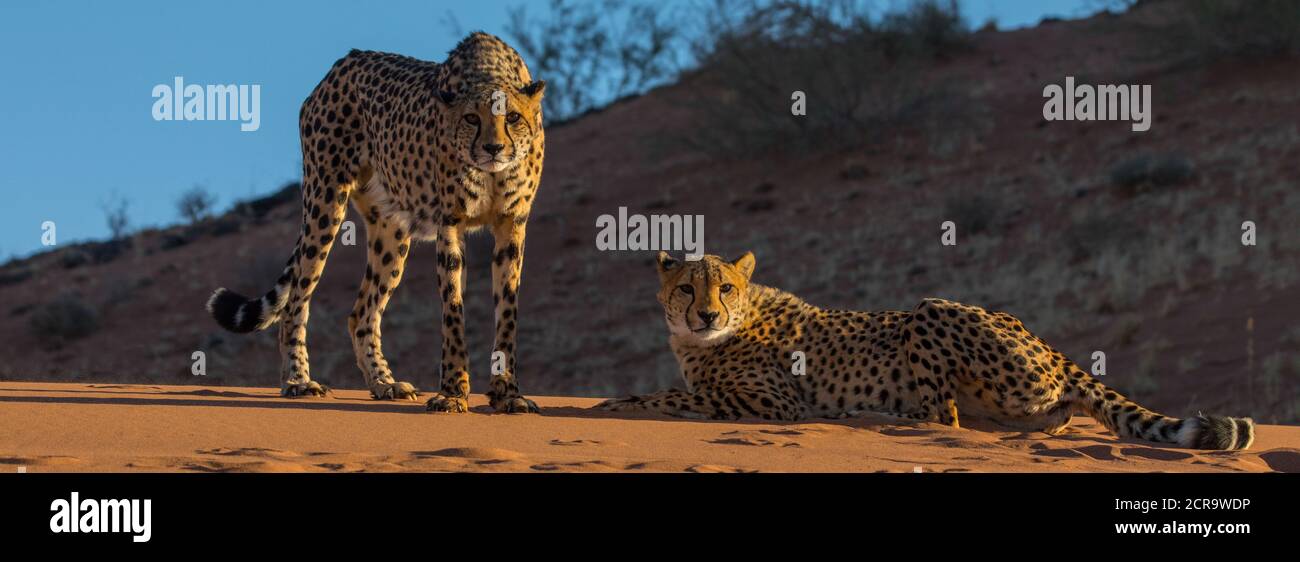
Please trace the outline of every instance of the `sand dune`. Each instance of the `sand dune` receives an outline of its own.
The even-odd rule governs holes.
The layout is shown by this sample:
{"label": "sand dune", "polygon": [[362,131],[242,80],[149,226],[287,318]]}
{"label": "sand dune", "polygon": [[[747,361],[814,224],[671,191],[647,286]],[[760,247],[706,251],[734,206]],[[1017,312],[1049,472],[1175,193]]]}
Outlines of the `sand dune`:
{"label": "sand dune", "polygon": [[1077,418],[1070,433],[1058,437],[988,428],[959,430],[931,424],[902,423],[887,417],[783,423],[699,421],[587,411],[597,398],[534,397],[545,410],[542,415],[514,416],[491,414],[482,395],[473,397],[470,415],[427,414],[420,403],[375,402],[362,391],[339,391],[330,399],[295,400],[280,398],[275,389],[255,388],[1,382],[0,387],[0,469],[33,472],[103,471],[230,472],[474,471],[479,472],[973,472],[1300,472],[1300,426],[1260,426],[1254,449],[1239,453],[1186,450],[1114,438],[1091,419]]}

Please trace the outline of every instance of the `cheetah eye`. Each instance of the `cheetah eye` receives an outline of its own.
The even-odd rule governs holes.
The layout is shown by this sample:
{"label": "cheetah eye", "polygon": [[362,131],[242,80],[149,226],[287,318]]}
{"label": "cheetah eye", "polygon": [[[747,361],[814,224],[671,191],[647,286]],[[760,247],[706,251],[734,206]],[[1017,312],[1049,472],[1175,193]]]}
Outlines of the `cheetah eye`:
{"label": "cheetah eye", "polygon": [[720,286],[720,292],[724,294],[729,293],[735,288],[732,284],[724,284]]}
{"label": "cheetah eye", "polygon": [[677,287],[679,290],[688,295],[693,294],[693,286],[688,284],[682,284]]}
{"label": "cheetah eye", "polygon": [[517,112],[512,112],[507,115],[506,119],[508,123],[517,123],[521,118],[521,114]]}
{"label": "cheetah eye", "polygon": [[464,115],[464,120],[468,123],[473,125],[477,125],[480,123],[480,119],[478,115],[472,113]]}

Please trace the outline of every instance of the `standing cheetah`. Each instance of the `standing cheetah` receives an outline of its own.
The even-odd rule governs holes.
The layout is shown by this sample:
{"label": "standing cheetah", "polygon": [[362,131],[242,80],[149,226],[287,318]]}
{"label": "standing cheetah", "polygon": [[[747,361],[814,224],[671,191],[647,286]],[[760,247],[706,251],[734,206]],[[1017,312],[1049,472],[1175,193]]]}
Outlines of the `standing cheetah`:
{"label": "standing cheetah", "polygon": [[[658,262],[661,289],[658,295],[670,333],[670,342],[681,368],[687,389],[606,401],[595,407],[611,411],[646,410],[687,417],[730,419],[748,417],[785,420],[849,416],[871,411],[958,426],[958,410],[1015,427],[1057,434],[1066,427],[1075,411],[1087,413],[1121,436],[1207,449],[1246,449],[1255,438],[1252,419],[1210,416],[1176,419],[1150,411],[1108,388],[1030,332],[1013,316],[939,299],[926,299],[909,312],[858,312],[820,309],[780,290],[749,283],[756,262],[751,252],[730,263],[711,255],[685,264],[660,251]],[[806,372],[800,377],[791,373],[796,352],[804,353]]]}
{"label": "standing cheetah", "polygon": [[518,289],[523,259],[525,228],[542,172],[544,145],[542,114],[543,81],[534,81],[518,53],[498,38],[479,31],[462,40],[441,64],[393,54],[354,50],[337,62],[301,106],[300,121],[303,162],[303,223],[296,247],[274,288],[255,300],[219,288],[208,301],[208,309],[220,325],[237,333],[264,329],[278,321],[283,396],[324,395],[328,390],[310,379],[306,342],[309,302],[351,200],[366,224],[368,260],[360,291],[348,322],[357,362],[375,399],[416,399],[416,387],[395,379],[381,350],[381,318],[391,294],[399,284],[413,239],[436,241],[437,275],[442,304],[441,390],[426,403],[430,411],[465,412],[470,388],[462,312],[463,238],[468,231],[488,227],[495,240],[492,276],[496,324],[494,363],[503,367],[492,375],[488,395],[494,410],[512,413],[537,412],[537,405],[519,393],[514,376]]}

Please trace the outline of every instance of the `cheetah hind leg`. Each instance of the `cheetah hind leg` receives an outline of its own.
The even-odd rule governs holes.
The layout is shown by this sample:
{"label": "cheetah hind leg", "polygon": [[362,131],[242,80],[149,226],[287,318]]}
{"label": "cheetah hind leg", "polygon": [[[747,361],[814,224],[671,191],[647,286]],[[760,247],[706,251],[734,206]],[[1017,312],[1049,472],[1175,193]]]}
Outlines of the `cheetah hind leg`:
{"label": "cheetah hind leg", "polygon": [[978,411],[976,415],[968,415],[967,418],[977,420],[979,425],[988,424],[990,430],[999,431],[1028,432],[1042,432],[1051,436],[1056,436],[1065,433],[1071,423],[1075,409],[1072,404],[1062,403],[1057,403],[1032,413],[1027,413],[1019,415],[1010,415],[1004,412],[996,412],[985,410]]}
{"label": "cheetah hind leg", "polygon": [[1048,435],[1055,436],[1064,433],[1070,424],[1074,413],[1074,409],[1069,403],[1059,403],[1047,411],[1043,416],[1040,423],[1035,423],[1039,427],[1043,427],[1042,431]]}

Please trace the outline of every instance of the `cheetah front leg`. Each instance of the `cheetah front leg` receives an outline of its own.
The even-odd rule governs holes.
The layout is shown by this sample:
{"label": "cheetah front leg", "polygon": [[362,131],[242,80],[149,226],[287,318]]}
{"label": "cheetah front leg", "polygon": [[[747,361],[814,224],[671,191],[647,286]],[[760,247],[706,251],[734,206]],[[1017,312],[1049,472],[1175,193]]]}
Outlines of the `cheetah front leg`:
{"label": "cheetah front leg", "polygon": [[367,265],[356,303],[349,318],[349,327],[357,362],[373,398],[383,400],[415,400],[419,392],[411,383],[395,380],[382,352],[381,319],[392,294],[400,283],[406,259],[410,249],[410,235],[400,226],[378,216],[361,199],[364,195],[358,194],[358,210],[366,217],[368,254]]}
{"label": "cheetah front leg", "polygon": [[733,419],[740,417],[714,397],[701,393],[691,393],[678,389],[671,389],[646,395],[610,399],[593,406],[592,409],[616,412],[633,412],[637,411],[659,413],[679,417],[698,419]]}
{"label": "cheetah front leg", "polygon": [[526,222],[526,217],[507,217],[500,218],[492,230],[495,242],[492,270],[496,328],[490,388],[487,394],[491,405],[497,412],[514,413],[535,413],[540,411],[534,402],[520,394],[515,375],[515,360],[518,311],[518,291],[521,279]]}
{"label": "cheetah front leg", "polygon": [[467,352],[464,336],[463,299],[463,249],[462,230],[454,225],[440,226],[437,236],[437,276],[442,305],[442,336],[441,389],[426,402],[426,410],[437,412],[459,413],[468,411],[468,400],[470,389]]}
{"label": "cheetah front leg", "polygon": [[695,419],[738,419],[746,417],[790,421],[801,419],[801,411],[793,401],[765,392],[751,392],[741,391],[725,393],[709,389],[701,389],[693,392],[677,389],[669,389],[647,395],[627,397],[607,400],[592,407],[599,410],[620,412],[631,411],[644,411]]}

